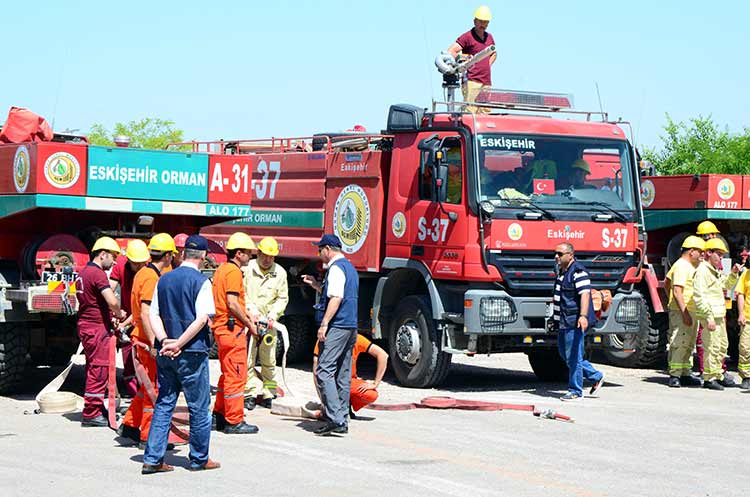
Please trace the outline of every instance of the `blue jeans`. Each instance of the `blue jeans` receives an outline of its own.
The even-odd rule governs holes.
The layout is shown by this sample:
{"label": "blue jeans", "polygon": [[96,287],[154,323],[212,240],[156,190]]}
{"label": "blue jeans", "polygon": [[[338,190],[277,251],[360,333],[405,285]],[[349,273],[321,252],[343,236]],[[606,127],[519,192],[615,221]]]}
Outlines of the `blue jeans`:
{"label": "blue jeans", "polygon": [[171,420],[180,391],[184,392],[188,406],[190,423],[189,442],[190,451],[189,456],[191,467],[200,467],[207,464],[211,429],[211,420],[209,414],[210,393],[209,364],[207,352],[184,352],[174,359],[162,356],[157,356],[157,374],[159,389],[143,460],[144,464],[155,465],[162,463],[166,452]]}
{"label": "blue jeans", "polygon": [[595,382],[600,380],[604,375],[594,368],[592,364],[584,358],[584,332],[579,328],[576,329],[560,329],[558,333],[558,348],[560,355],[568,366],[569,372],[569,392],[582,396],[583,394],[583,383],[584,379]]}

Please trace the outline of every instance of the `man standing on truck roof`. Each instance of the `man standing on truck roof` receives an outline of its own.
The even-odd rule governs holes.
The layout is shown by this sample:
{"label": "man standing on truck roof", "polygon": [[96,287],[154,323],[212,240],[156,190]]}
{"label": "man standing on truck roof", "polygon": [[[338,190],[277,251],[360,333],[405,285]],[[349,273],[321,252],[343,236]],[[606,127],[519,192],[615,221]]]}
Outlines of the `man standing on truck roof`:
{"label": "man standing on truck roof", "polygon": [[[131,301],[133,327],[131,338],[136,358],[143,367],[155,391],[158,390],[156,355],[153,330],[150,317],[150,310],[157,282],[162,274],[170,271],[174,255],[177,251],[174,241],[168,233],[160,233],[153,236],[148,245],[151,261],[136,274],[132,284]],[[138,392],[131,403],[118,432],[121,436],[127,437],[139,442],[139,447],[145,448],[154,411],[154,403],[148,392],[145,384],[141,384]],[[180,438],[175,436],[171,442],[185,442]]]}
{"label": "man standing on truck roof", "polygon": [[212,327],[217,344],[221,370],[213,413],[216,429],[228,434],[253,434],[259,431],[257,426],[246,423],[244,419],[244,393],[247,376],[247,333],[258,337],[256,322],[246,313],[245,292],[241,268],[248,264],[256,247],[250,236],[241,232],[236,232],[230,236],[226,244],[227,262],[220,265],[213,277],[213,292],[216,310],[216,315]]}
{"label": "man standing on truck roof", "polygon": [[728,253],[728,248],[720,238],[710,238],[705,244],[706,259],[698,266],[693,280],[695,313],[703,330],[703,341],[705,357],[703,376],[704,387],[713,390],[722,390],[726,387],[735,386],[734,380],[728,373],[723,371],[722,364],[728,348],[725,319],[726,313],[724,290],[733,287],[737,281],[739,269],[738,265],[733,266],[731,274],[725,275],[720,269],[722,255]]}
{"label": "man standing on truck roof", "polygon": [[699,386],[701,381],[691,375],[691,359],[697,336],[698,322],[690,313],[690,309],[693,305],[693,280],[696,270],[700,262],[705,243],[702,239],[696,236],[688,236],[682,244],[682,255],[672,266],[666,276],[666,282],[669,299],[668,305],[670,333],[669,340],[668,363],[669,376],[668,385],[677,389],[683,385],[692,385]]}
{"label": "man standing on truck roof", "polygon": [[590,362],[584,358],[584,338],[586,330],[594,324],[596,319],[591,297],[591,286],[589,273],[584,266],[575,259],[573,245],[565,241],[557,245],[554,253],[559,272],[554,287],[553,301],[554,319],[558,327],[558,351],[569,367],[569,381],[568,392],[560,398],[564,401],[577,401],[583,399],[583,379],[589,380],[594,383],[590,390],[590,395],[595,395],[604,384],[604,373],[596,370]]}
{"label": "man standing on truck roof", "polygon": [[120,252],[120,246],[111,237],[101,237],[95,243],[91,251],[91,260],[79,273],[76,291],[79,305],[77,327],[78,335],[83,347],[86,358],[84,400],[81,425],[85,427],[108,427],[108,421],[104,414],[104,400],[108,378],[109,352],[108,346],[113,324],[112,319],[123,320],[127,317],[110,285],[105,271],[110,269]]}
{"label": "man standing on truck roof", "polygon": [[[455,58],[461,54],[472,56],[495,43],[493,36],[486,30],[492,17],[489,7],[482,5],[474,13],[474,27],[458,37],[454,43],[448,48],[448,52]],[[489,58],[481,61],[468,69],[466,80],[462,82],[462,91],[464,102],[474,102],[481,89],[491,87],[491,66],[496,60],[497,54],[493,53]],[[488,113],[489,109],[481,107],[467,106],[468,112]]]}
{"label": "man standing on truck roof", "polygon": [[317,335],[320,353],[317,368],[314,372],[321,398],[329,421],[324,425],[314,431],[315,435],[344,434],[348,432],[347,418],[350,402],[352,352],[357,336],[359,276],[353,265],[341,252],[342,245],[340,239],[335,234],[324,234],[319,242],[315,243],[321,260],[329,268],[322,287],[309,275],[304,275],[303,281],[320,292],[320,301],[316,306],[316,319],[319,323]]}
{"label": "man standing on truck roof", "polygon": [[[257,259],[252,260],[244,269],[244,284],[249,315],[265,317],[267,331],[259,341],[251,336],[247,381],[245,389],[245,408],[252,410],[255,406],[257,397],[262,395],[262,406],[270,409],[277,387],[275,378],[277,334],[273,324],[283,315],[289,300],[286,270],[274,261],[279,252],[279,245],[273,237],[265,237],[257,244],[258,254]],[[261,369],[260,375],[256,374],[255,365],[259,358]]]}
{"label": "man standing on truck roof", "polygon": [[[147,245],[142,240],[136,239],[128,241],[125,256],[119,258],[109,274],[110,285],[114,292],[119,284],[120,292],[121,307],[129,316],[120,324],[120,333],[130,334],[128,330],[132,330],[133,322],[131,303],[131,293],[134,279],[137,272],[146,265],[150,257]],[[123,379],[125,383],[125,394],[133,399],[138,389],[132,355],[133,344],[129,342],[121,345],[121,351],[123,362]]]}

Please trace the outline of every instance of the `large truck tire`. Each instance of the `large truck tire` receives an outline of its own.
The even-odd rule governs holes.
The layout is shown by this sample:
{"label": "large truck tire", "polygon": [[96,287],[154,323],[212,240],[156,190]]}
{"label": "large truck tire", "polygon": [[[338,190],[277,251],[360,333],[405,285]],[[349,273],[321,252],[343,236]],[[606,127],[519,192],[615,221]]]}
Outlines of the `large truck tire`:
{"label": "large truck tire", "polygon": [[[287,355],[287,363],[299,363],[312,360],[312,351],[315,341],[313,335],[314,332],[311,317],[302,315],[282,316],[281,321],[287,328],[290,343]],[[278,334],[276,356],[277,354],[277,365],[282,365],[283,345],[282,335]]]}
{"label": "large truck tire", "polygon": [[531,349],[527,354],[530,365],[537,378],[541,381],[549,382],[568,381],[569,375],[568,367],[556,349]]}
{"label": "large truck tire", "polygon": [[[609,347],[602,350],[609,363],[615,366],[629,368],[638,368],[661,367],[666,357],[666,350],[668,330],[668,316],[667,312],[657,313],[643,300],[642,305],[641,319],[638,333],[629,337],[618,335],[611,335],[607,338]],[[621,349],[635,349],[632,353]]]}
{"label": "large truck tire", "polygon": [[21,384],[27,364],[29,347],[28,331],[25,327],[8,323],[0,324],[0,394],[5,394],[16,390]]}
{"label": "large truck tire", "polygon": [[390,324],[388,336],[388,346],[391,363],[395,376],[402,386],[417,388],[427,388],[437,386],[445,380],[449,371],[451,362],[451,355],[441,350],[441,341],[432,316],[430,305],[426,297],[422,296],[410,296],[403,299],[397,306]]}

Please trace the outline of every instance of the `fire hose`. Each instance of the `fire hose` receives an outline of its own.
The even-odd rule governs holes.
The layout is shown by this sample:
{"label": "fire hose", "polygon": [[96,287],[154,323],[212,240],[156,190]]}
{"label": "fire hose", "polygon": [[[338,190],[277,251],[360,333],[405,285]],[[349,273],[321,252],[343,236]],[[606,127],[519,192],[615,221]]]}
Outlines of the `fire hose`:
{"label": "fire hose", "polygon": [[451,409],[485,411],[492,411],[511,410],[532,412],[533,415],[542,419],[553,419],[572,423],[575,421],[570,417],[551,409],[541,409],[532,404],[522,404],[491,402],[472,400],[456,399],[451,397],[437,396],[423,398],[420,402],[414,403],[390,404],[372,404],[365,407],[369,409],[385,411],[401,411],[417,409]]}

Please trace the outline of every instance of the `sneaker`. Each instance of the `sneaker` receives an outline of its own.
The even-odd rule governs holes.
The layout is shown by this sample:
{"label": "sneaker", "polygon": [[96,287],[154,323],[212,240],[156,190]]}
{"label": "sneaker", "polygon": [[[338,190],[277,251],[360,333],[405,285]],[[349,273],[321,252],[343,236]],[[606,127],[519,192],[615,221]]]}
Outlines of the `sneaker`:
{"label": "sneaker", "polygon": [[107,419],[103,415],[99,415],[92,418],[82,418],[81,425],[83,427],[108,427],[109,423]]}
{"label": "sneaker", "polygon": [[709,381],[704,383],[704,388],[712,390],[720,391],[724,391],[724,387],[719,381],[715,380],[714,380]]}
{"label": "sneaker", "polygon": [[681,386],[681,379],[678,377],[674,376],[670,376],[668,382],[668,386],[672,388],[680,388]]}
{"label": "sneaker", "polygon": [[256,406],[257,402],[255,397],[246,397],[244,401],[244,408],[248,410],[253,410]]}
{"label": "sneaker", "polygon": [[140,441],[140,431],[139,429],[125,424],[121,424],[117,431],[117,435],[121,437],[130,439],[136,442]]}
{"label": "sneaker", "polygon": [[703,381],[698,377],[691,375],[687,375],[680,377],[680,379],[681,383],[687,386],[699,386],[697,387],[703,386]]}
{"label": "sneaker", "polygon": [[600,373],[602,374],[601,379],[594,383],[589,392],[589,395],[594,396],[600,391],[604,383],[605,376],[604,372]]}
{"label": "sneaker", "polygon": [[257,426],[248,424],[243,421],[236,424],[227,424],[223,431],[226,434],[254,434],[259,432],[259,428]]}
{"label": "sneaker", "polygon": [[744,378],[740,386],[741,389],[746,390],[750,390],[750,378]]}
{"label": "sneaker", "polygon": [[734,379],[730,374],[725,372],[724,374],[724,378],[719,382],[722,386],[730,388],[732,387],[736,387],[737,385],[736,381]]}
{"label": "sneaker", "polygon": [[345,425],[340,425],[330,422],[313,431],[314,435],[323,436],[329,435],[334,433],[339,434],[344,434],[348,433],[348,427]]}
{"label": "sneaker", "polygon": [[560,397],[561,402],[562,401],[579,401],[583,399],[583,396],[575,393],[569,392],[566,393],[566,394]]}

